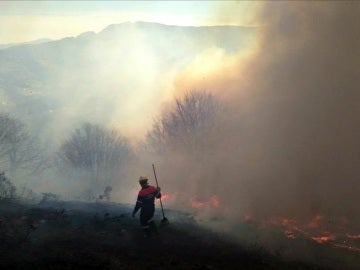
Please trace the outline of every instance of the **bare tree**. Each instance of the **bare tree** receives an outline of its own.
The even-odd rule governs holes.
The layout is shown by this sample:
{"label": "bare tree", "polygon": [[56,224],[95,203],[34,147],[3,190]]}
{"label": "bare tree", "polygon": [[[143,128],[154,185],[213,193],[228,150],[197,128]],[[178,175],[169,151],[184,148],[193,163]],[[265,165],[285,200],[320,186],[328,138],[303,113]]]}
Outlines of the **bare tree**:
{"label": "bare tree", "polygon": [[12,182],[6,177],[4,172],[3,172],[1,173],[0,174],[0,201],[3,200],[11,200],[15,198],[16,190],[16,189]]}
{"label": "bare tree", "polygon": [[209,132],[214,128],[219,106],[218,102],[213,94],[203,91],[192,91],[185,93],[184,97],[176,98],[175,100],[158,118],[154,120],[153,126],[147,135],[147,141],[150,146],[158,152],[162,152],[171,149],[184,149],[196,150],[201,148],[208,143],[209,136]]}
{"label": "bare tree", "polygon": [[108,130],[100,126],[88,123],[84,123],[81,128],[76,129],[69,138],[61,146],[59,152],[59,157],[63,164],[78,169],[83,169],[90,173],[91,177],[98,183],[102,180],[106,182],[111,179],[114,169],[123,164],[129,155],[130,151],[126,138],[122,137],[114,130]]}
{"label": "bare tree", "polygon": [[44,161],[42,153],[43,153],[39,143],[34,137],[30,135],[25,126],[20,120],[11,117],[7,114],[0,114],[0,163],[1,167],[9,169],[11,175],[14,175],[19,168],[30,170],[33,172],[38,170],[43,166]]}

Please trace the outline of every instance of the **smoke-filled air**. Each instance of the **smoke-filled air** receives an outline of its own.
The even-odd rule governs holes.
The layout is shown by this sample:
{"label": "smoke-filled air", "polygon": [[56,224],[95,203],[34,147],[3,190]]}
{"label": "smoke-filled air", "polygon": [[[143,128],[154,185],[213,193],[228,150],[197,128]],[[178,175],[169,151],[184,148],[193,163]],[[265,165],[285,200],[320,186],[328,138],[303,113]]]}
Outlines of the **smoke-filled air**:
{"label": "smoke-filled air", "polygon": [[[286,238],[306,237],[320,244],[329,243],[335,248],[359,252],[360,206],[360,105],[360,6],[359,2],[335,1],[304,2],[300,1],[256,2],[251,25],[230,24],[182,26],[145,21],[114,23],[96,32],[85,32],[78,35],[34,43],[16,44],[0,47],[0,168],[11,181],[14,189],[3,196],[22,196],[32,200],[40,196],[55,196],[64,200],[105,201],[135,204],[141,174],[148,176],[151,184],[156,185],[152,164],[155,166],[165,208],[190,213],[197,222],[215,231],[225,233],[245,242],[258,241],[276,250],[280,239],[251,234],[246,224],[282,227]],[[225,18],[227,9],[211,10],[213,18]]]}

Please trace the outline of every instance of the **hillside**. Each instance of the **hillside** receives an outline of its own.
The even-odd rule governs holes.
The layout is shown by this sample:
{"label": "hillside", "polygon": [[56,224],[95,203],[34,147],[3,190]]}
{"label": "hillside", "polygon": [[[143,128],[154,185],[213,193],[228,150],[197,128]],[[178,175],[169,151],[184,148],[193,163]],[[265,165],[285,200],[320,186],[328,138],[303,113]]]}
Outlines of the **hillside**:
{"label": "hillside", "polygon": [[[34,131],[40,132],[47,127],[58,128],[54,123],[58,121],[58,116],[72,123],[93,117],[95,121],[106,122],[115,114],[119,107],[127,107],[130,102],[140,102],[130,98],[123,99],[135,92],[152,91],[153,95],[146,103],[156,104],[162,100],[160,91],[172,84],[172,80],[178,71],[196,60],[196,57],[211,50],[219,50],[225,54],[233,54],[247,47],[254,29],[250,28],[231,26],[197,27],[187,27],[171,26],[154,23],[138,22],[136,23],[125,23],[109,26],[99,33],[87,32],[75,37],[71,37],[39,44],[26,44],[15,46],[0,50],[0,87],[1,111],[6,111],[27,121]],[[120,111],[125,120],[129,118],[129,111]]]}
{"label": "hillside", "polygon": [[299,269],[331,269],[304,262],[286,260],[279,256],[272,255],[260,246],[245,247],[231,240],[225,235],[217,234],[199,226],[190,216],[183,213],[170,211],[169,216],[171,222],[168,226],[160,227],[159,235],[144,239],[137,219],[131,218],[129,214],[132,206],[115,204],[89,204],[77,202],[59,202],[42,206],[3,202],[0,205],[1,230],[0,239],[0,246],[1,256],[0,265],[2,269],[204,269]]}
{"label": "hillside", "polygon": [[39,44],[47,42],[50,42],[51,40],[52,39],[48,39],[44,38],[45,39],[39,39],[27,42],[15,43],[0,44],[0,50],[5,49],[16,46],[26,45],[33,44]]}

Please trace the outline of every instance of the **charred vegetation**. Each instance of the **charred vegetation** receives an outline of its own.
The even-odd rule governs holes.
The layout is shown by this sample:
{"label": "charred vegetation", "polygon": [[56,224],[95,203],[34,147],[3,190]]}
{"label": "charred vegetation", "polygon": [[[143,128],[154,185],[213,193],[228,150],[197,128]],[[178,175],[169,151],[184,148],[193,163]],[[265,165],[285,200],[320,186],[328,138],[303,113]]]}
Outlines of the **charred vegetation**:
{"label": "charred vegetation", "polygon": [[[75,201],[48,200],[40,205],[32,205],[11,201],[2,201],[0,205],[1,227],[0,245],[1,258],[0,265],[1,269],[175,269],[319,269],[340,269],[328,266],[285,259],[281,254],[272,254],[265,248],[258,244],[247,246],[242,245],[225,235],[216,233],[199,225],[191,215],[176,211],[167,211],[172,221],[171,226],[160,227],[160,234],[149,239],[143,238],[137,219],[130,218],[131,206],[112,203],[87,203]],[[161,216],[156,216],[159,221]]]}

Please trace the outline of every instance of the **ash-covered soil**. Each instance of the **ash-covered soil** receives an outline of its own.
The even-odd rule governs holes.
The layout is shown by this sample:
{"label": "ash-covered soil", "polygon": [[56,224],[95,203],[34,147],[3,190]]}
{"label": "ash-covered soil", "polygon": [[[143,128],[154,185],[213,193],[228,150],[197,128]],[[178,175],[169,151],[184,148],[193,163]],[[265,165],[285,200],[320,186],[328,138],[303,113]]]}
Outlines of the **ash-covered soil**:
{"label": "ash-covered soil", "polygon": [[[215,233],[198,225],[190,215],[173,211],[167,211],[170,224],[159,228],[159,234],[149,238],[144,238],[138,219],[130,217],[132,206],[115,204],[70,202],[53,202],[43,206],[11,202],[0,202],[0,269],[205,269],[307,269],[339,269],[314,263],[286,260],[279,255],[270,254],[260,246],[249,248],[221,235]],[[159,225],[162,216],[156,216]]]}

